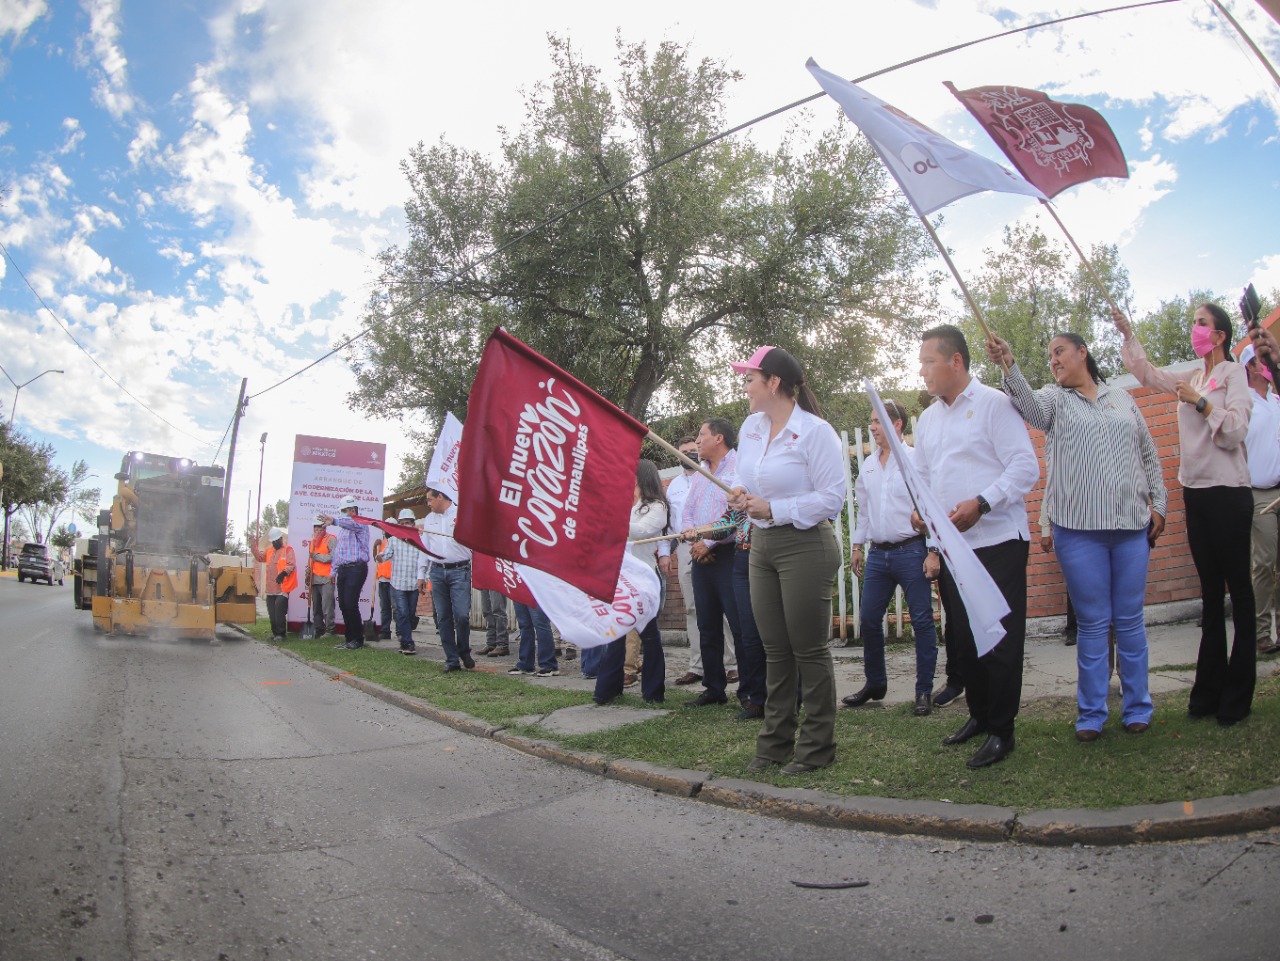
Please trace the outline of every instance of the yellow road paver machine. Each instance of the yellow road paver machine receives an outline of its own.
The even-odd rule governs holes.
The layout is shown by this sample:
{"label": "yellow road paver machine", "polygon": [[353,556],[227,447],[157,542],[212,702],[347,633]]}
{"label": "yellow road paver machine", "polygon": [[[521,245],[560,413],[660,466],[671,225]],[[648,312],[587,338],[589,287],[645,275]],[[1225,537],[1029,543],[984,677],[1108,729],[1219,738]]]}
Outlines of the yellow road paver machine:
{"label": "yellow road paver machine", "polygon": [[95,629],[112,633],[214,638],[217,623],[253,623],[256,618],[256,588],[251,567],[238,557],[223,552],[226,528],[225,469],[218,466],[201,467],[189,459],[132,451],[124,456],[111,509],[99,513],[98,532],[75,562],[75,602],[78,609],[91,609]]}

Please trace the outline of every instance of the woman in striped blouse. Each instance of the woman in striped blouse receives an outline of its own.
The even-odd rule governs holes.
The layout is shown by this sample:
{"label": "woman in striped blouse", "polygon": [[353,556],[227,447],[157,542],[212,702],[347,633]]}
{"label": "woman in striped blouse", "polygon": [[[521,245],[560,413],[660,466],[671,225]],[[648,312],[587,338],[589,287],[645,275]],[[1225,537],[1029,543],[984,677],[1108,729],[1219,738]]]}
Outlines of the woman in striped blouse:
{"label": "woman in striped blouse", "polygon": [[1148,683],[1148,651],[1143,605],[1150,550],[1163,529],[1167,503],[1159,459],[1145,420],[1129,393],[1104,383],[1084,340],[1074,333],[1057,334],[1049,343],[1049,364],[1056,383],[1033,391],[1019,370],[1005,341],[993,336],[986,341],[989,358],[1007,369],[1002,386],[1026,422],[1052,440],[1053,456],[1047,460],[1045,512],[1051,518],[1054,546],[1078,620],[1078,713],[1075,736],[1081,742],[1097,741],[1107,716],[1109,627],[1114,623],[1122,691],[1122,724],[1131,734],[1148,730],[1153,710]]}
{"label": "woman in striped blouse", "polygon": [[[1191,717],[1215,716],[1222,727],[1235,724],[1250,714],[1256,678],[1255,602],[1251,575],[1252,491],[1245,447],[1254,396],[1244,371],[1231,354],[1232,323],[1226,313],[1214,303],[1204,303],[1196,309],[1190,334],[1191,346],[1204,365],[1184,380],[1151,364],[1124,314],[1113,310],[1113,320],[1124,339],[1120,355],[1128,370],[1146,387],[1176,395],[1180,452],[1179,480],[1183,487],[1188,545],[1202,586],[1202,633],[1188,709]],[[1224,582],[1232,595],[1234,639],[1228,656],[1225,617]]]}

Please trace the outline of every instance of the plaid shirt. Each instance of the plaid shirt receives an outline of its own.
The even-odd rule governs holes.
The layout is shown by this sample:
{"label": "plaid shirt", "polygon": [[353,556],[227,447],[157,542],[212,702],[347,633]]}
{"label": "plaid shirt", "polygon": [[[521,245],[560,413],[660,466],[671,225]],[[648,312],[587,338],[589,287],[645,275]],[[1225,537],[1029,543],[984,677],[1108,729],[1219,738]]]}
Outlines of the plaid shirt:
{"label": "plaid shirt", "polygon": [[346,515],[340,513],[334,520],[334,525],[339,528],[336,535],[337,545],[333,554],[333,564],[335,569],[348,563],[363,561],[367,563],[370,557],[369,527],[356,522]]}
{"label": "plaid shirt", "polygon": [[427,578],[428,556],[411,544],[398,538],[389,537],[387,548],[381,557],[390,556],[392,564],[390,583],[393,588],[402,591],[417,590],[418,580]]}
{"label": "plaid shirt", "polygon": [[[700,474],[695,474],[690,480],[688,493],[686,497],[680,530],[688,529],[715,522],[727,509],[727,495],[717,486]],[[731,449],[725,455],[714,474],[724,483],[731,487],[737,483],[737,451]],[[702,542],[709,548],[721,543],[730,543],[730,537],[708,538]],[[703,466],[709,468],[709,463],[703,460]]]}

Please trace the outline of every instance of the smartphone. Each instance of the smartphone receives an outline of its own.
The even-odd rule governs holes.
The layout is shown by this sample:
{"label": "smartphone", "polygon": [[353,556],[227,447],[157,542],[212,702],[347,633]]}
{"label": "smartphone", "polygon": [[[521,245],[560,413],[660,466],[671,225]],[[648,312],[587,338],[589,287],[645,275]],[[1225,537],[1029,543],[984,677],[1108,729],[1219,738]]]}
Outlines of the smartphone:
{"label": "smartphone", "polygon": [[1243,296],[1240,302],[1240,308],[1241,314],[1246,323],[1247,330],[1258,326],[1261,309],[1261,304],[1253,284],[1251,282],[1244,290]]}

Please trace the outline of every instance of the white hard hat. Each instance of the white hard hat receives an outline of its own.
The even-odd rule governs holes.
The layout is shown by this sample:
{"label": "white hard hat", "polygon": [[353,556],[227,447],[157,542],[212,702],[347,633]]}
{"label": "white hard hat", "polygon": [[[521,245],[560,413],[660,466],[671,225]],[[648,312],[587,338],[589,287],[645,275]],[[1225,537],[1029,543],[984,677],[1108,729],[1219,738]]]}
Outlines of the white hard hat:
{"label": "white hard hat", "polygon": [[356,498],[351,495],[345,495],[340,502],[340,510],[345,510],[350,508],[354,508],[358,506]]}
{"label": "white hard hat", "polygon": [[272,527],[268,533],[268,538],[271,542],[285,537],[285,531],[278,527]]}
{"label": "white hard hat", "polygon": [[388,515],[385,519],[386,524],[387,523],[395,523],[395,518],[391,517],[393,516]]}
{"label": "white hard hat", "polygon": [[412,509],[407,507],[400,510],[398,517],[399,520],[407,520],[412,522],[416,519]]}

